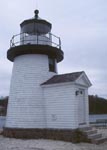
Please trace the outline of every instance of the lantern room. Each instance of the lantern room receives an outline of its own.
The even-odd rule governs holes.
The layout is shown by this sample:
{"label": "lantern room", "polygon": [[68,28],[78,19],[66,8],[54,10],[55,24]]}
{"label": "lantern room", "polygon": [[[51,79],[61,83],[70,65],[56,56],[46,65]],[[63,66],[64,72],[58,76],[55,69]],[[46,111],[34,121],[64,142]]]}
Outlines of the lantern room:
{"label": "lantern room", "polygon": [[34,18],[27,20],[25,20],[20,24],[21,30],[20,40],[21,44],[37,44],[48,45],[52,45],[52,37],[51,30],[52,26],[51,23],[47,22],[47,21],[40,18],[39,19],[38,13],[39,15],[39,11],[37,10],[35,10],[35,14]]}

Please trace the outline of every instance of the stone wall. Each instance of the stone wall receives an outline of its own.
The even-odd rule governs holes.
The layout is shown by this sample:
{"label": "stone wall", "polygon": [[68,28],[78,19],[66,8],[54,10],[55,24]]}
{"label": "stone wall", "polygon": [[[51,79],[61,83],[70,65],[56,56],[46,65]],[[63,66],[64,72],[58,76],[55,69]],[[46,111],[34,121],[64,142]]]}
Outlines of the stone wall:
{"label": "stone wall", "polygon": [[77,143],[75,142],[80,142],[85,141],[83,142],[87,141],[86,142],[88,141],[86,137],[82,132],[77,129],[73,130],[67,129],[18,129],[4,128],[3,135],[7,137],[14,138],[29,139],[46,139],[59,140],[72,142]]}

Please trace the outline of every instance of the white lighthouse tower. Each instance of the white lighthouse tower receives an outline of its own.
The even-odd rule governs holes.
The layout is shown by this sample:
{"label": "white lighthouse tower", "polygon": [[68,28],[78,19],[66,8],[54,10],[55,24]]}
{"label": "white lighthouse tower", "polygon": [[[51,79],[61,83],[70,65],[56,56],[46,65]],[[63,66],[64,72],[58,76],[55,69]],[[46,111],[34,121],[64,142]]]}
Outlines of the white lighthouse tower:
{"label": "white lighthouse tower", "polygon": [[41,85],[42,83],[50,78],[56,74],[57,74],[57,63],[58,63],[63,60],[63,51],[61,51],[61,45],[60,38],[56,36],[51,33],[52,25],[48,21],[41,19],[38,15],[39,11],[35,9],[35,14],[34,18],[26,20],[23,21],[20,25],[21,29],[21,33],[12,37],[10,44],[10,48],[7,52],[7,57],[10,61],[14,62],[13,67],[11,82],[9,99],[5,129],[18,129],[18,128],[22,129],[45,128],[46,126],[46,121],[45,114],[44,103]]}

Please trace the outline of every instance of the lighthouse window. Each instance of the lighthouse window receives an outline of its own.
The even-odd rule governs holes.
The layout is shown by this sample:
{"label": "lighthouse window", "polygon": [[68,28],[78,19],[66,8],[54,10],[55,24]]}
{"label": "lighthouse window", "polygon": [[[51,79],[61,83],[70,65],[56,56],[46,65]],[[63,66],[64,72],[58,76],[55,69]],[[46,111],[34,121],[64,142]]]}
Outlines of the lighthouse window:
{"label": "lighthouse window", "polygon": [[56,72],[55,59],[54,58],[50,58],[49,56],[49,71],[52,72]]}

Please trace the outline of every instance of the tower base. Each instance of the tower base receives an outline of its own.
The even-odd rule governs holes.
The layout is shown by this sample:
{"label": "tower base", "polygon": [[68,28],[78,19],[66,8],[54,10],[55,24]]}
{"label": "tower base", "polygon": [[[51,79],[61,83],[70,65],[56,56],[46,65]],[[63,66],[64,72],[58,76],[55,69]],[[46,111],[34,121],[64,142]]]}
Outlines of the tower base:
{"label": "tower base", "polygon": [[78,142],[86,140],[84,135],[77,129],[29,129],[13,128],[4,128],[3,133],[4,136],[12,138],[27,139],[46,139],[59,140],[72,142],[76,143],[74,142]]}

